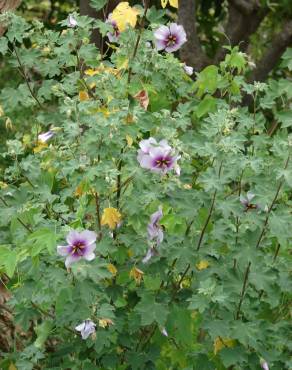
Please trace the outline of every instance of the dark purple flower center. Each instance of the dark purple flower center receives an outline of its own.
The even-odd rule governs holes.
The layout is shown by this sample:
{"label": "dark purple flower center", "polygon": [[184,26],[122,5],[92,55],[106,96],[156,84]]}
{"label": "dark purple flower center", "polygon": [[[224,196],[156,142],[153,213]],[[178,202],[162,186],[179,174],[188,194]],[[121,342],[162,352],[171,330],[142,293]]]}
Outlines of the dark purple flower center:
{"label": "dark purple flower center", "polygon": [[71,254],[75,256],[83,256],[85,251],[86,246],[84,241],[78,241],[73,244],[75,245],[72,245]]}
{"label": "dark purple flower center", "polygon": [[170,166],[172,162],[172,158],[168,156],[164,157],[160,157],[155,159],[155,167],[161,168],[170,167]]}
{"label": "dark purple flower center", "polygon": [[167,46],[171,46],[175,45],[177,41],[177,37],[174,35],[170,34],[168,37],[167,42]]}

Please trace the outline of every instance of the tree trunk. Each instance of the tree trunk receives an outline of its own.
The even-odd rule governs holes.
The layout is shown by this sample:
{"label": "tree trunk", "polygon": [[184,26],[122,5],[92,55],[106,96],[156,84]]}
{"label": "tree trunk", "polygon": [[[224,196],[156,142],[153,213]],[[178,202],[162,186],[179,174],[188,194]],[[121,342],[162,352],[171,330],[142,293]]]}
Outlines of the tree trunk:
{"label": "tree trunk", "polygon": [[[120,1],[118,0],[108,0],[107,4],[105,5],[104,9],[99,10],[98,12],[91,7],[90,4],[90,0],[80,0],[80,14],[88,16],[97,19],[105,20],[107,17],[109,13],[111,13],[116,6]],[[102,47],[102,37],[98,29],[95,29],[92,33],[91,38],[91,42],[94,43],[100,50]]]}
{"label": "tree trunk", "polygon": [[[20,5],[21,1],[22,0],[0,0],[0,13],[5,13],[3,12],[14,10]],[[6,29],[6,27],[5,26],[0,24],[0,37],[3,35]]]}
{"label": "tree trunk", "polygon": [[182,25],[186,32],[187,37],[187,41],[180,50],[180,58],[188,65],[194,67],[198,71],[205,67],[205,66],[209,64],[207,57],[203,51],[197,34],[196,19],[196,11],[195,0],[179,0],[178,19],[178,23]]}

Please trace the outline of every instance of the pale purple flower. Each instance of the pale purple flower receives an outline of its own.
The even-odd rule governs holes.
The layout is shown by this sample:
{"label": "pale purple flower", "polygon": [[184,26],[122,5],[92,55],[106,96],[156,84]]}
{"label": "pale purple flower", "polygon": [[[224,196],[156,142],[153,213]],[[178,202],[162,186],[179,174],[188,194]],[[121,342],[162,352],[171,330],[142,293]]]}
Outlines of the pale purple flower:
{"label": "pale purple flower", "polygon": [[67,19],[68,27],[74,28],[79,25],[78,24],[78,23],[76,19],[70,14]]}
{"label": "pale purple flower", "polygon": [[191,76],[192,74],[193,76],[193,67],[189,66],[188,67],[185,63],[183,66],[183,68],[187,75]]}
{"label": "pale purple flower", "polygon": [[162,335],[165,335],[163,336],[168,337],[168,333],[165,327],[163,327],[161,331]]}
{"label": "pale purple flower", "polygon": [[38,141],[42,143],[45,143],[55,135],[55,133],[53,131],[49,130],[49,131],[38,135]]}
{"label": "pale purple flower", "polygon": [[164,174],[173,169],[176,171],[177,175],[180,175],[180,168],[177,163],[177,160],[181,157],[174,154],[172,148],[168,144],[166,140],[162,140],[158,143],[154,138],[151,137],[147,140],[142,140],[139,144],[140,148],[138,152],[137,160],[139,161],[141,167],[156,172]]}
{"label": "pale purple flower", "polygon": [[256,195],[249,191],[248,191],[245,198],[243,195],[240,195],[240,200],[241,204],[245,207],[245,211],[252,210],[250,209],[255,209],[259,210],[260,208],[261,207],[257,204],[252,203],[252,200],[255,196]]}
{"label": "pale purple flower", "polygon": [[71,266],[71,264],[78,261],[82,258],[88,261],[94,260],[95,256],[94,251],[97,245],[95,244],[97,236],[95,232],[87,230],[80,232],[73,230],[69,232],[66,238],[68,245],[64,246],[57,246],[57,253],[62,256],[66,257],[65,264],[67,268]]}
{"label": "pale purple flower", "polygon": [[269,370],[269,367],[267,362],[262,358],[260,360],[260,364],[262,368],[262,369],[267,370]]}
{"label": "pale purple flower", "polygon": [[112,13],[110,13],[107,18],[106,23],[112,26],[113,28],[113,32],[109,32],[108,31],[107,36],[110,42],[115,43],[117,43],[119,38],[120,32],[118,28],[117,23],[116,21],[112,19]]}
{"label": "pale purple flower", "polygon": [[76,325],[75,330],[79,331],[81,334],[82,339],[87,339],[90,335],[94,333],[95,331],[96,324],[94,324],[94,322],[89,319],[86,320],[77,326]]}
{"label": "pale purple flower", "polygon": [[162,207],[160,206],[158,210],[150,216],[150,222],[147,227],[148,237],[149,240],[152,241],[154,240],[158,246],[163,240],[164,236],[162,227],[159,223],[159,222],[163,216]]}
{"label": "pale purple flower", "polygon": [[167,52],[174,52],[178,50],[187,40],[185,31],[182,25],[179,25],[175,23],[172,23],[167,26],[163,25],[158,28],[154,33],[155,42],[157,50],[164,50]]}
{"label": "pale purple flower", "polygon": [[155,247],[149,247],[146,254],[142,260],[143,265],[144,264],[148,263],[150,259],[154,256],[158,254],[157,249],[156,251]]}

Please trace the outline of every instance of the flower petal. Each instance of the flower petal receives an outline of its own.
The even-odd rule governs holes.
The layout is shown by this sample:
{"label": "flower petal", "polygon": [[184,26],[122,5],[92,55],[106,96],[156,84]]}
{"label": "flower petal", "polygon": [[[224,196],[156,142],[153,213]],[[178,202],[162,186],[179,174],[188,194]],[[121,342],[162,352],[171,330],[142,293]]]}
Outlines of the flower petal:
{"label": "flower petal", "polygon": [[68,256],[66,255],[70,254],[71,250],[71,246],[57,246],[57,253],[61,256]]}
{"label": "flower petal", "polygon": [[156,145],[157,143],[155,139],[151,137],[149,139],[145,140],[141,140],[139,144],[140,147],[143,153],[148,154],[150,149],[153,145],[153,144]]}
{"label": "flower petal", "polygon": [[68,268],[74,263],[78,262],[81,258],[81,256],[71,255],[67,256],[67,257],[65,261],[65,265],[67,269]]}
{"label": "flower petal", "polygon": [[79,237],[80,239],[85,241],[86,245],[86,246],[96,242],[97,236],[97,234],[95,232],[87,230],[83,230],[79,235]]}
{"label": "flower petal", "polygon": [[95,259],[95,254],[93,253],[85,253],[83,256],[84,259],[88,261],[93,261],[91,260]]}
{"label": "flower petal", "polygon": [[168,27],[164,25],[160,26],[154,33],[154,35],[155,39],[160,40],[166,40],[170,33],[169,27]]}
{"label": "flower petal", "polygon": [[148,169],[152,169],[153,167],[153,157],[152,159],[149,155],[145,155],[141,157],[139,163],[140,161],[140,166],[143,168]]}
{"label": "flower petal", "polygon": [[69,245],[74,245],[74,243],[80,239],[80,234],[75,230],[71,230],[68,234],[66,238],[67,241]]}

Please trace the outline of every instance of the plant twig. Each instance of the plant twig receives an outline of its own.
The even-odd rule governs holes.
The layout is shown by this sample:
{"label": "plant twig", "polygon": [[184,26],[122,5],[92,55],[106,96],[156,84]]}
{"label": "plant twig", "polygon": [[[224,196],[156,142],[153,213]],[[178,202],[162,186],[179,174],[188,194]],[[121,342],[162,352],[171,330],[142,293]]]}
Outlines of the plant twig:
{"label": "plant twig", "polygon": [[37,103],[41,109],[42,107],[42,105],[33,91],[33,90],[30,85],[30,83],[25,71],[25,67],[23,65],[21,61],[18,53],[15,44],[13,44],[13,48],[18,62],[21,73],[24,79],[32,97]]}
{"label": "plant twig", "polygon": [[251,262],[249,262],[244,275],[244,279],[239,301],[236,314],[236,318],[238,321],[240,314],[241,308],[244,298],[247,286],[249,274],[250,272]]}
{"label": "plant twig", "polygon": [[[30,226],[25,223],[18,217],[15,219],[17,219],[19,223],[31,233],[33,232],[33,231]],[[0,199],[5,206],[8,207],[10,206],[8,204],[3,197],[0,197]]]}

